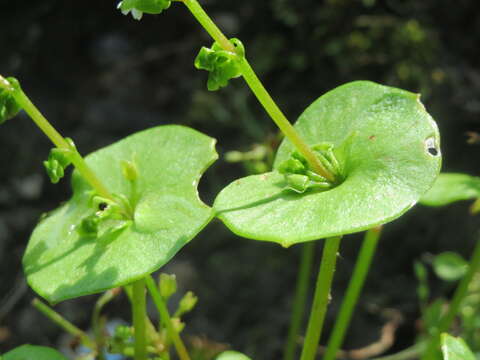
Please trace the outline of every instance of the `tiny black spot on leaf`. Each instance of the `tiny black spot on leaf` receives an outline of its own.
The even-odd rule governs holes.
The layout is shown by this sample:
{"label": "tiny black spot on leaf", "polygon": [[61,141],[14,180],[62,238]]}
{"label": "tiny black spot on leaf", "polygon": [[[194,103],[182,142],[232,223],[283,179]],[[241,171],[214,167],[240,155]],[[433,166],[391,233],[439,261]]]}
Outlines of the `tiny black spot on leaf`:
{"label": "tiny black spot on leaf", "polygon": [[430,147],[429,149],[428,147],[428,152],[433,156],[437,156],[438,154],[438,150],[436,148],[432,147]]}
{"label": "tiny black spot on leaf", "polygon": [[103,202],[98,205],[100,211],[102,211],[106,209],[108,205],[106,205],[108,204]]}

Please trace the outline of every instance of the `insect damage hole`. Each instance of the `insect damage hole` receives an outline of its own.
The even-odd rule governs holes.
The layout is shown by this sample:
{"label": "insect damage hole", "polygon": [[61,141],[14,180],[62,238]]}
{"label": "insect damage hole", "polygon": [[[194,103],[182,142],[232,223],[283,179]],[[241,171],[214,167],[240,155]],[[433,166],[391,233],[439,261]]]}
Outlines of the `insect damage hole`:
{"label": "insect damage hole", "polygon": [[104,202],[100,202],[102,203],[99,203],[98,207],[100,211],[104,211],[108,206],[108,204]]}
{"label": "insect damage hole", "polygon": [[436,144],[435,138],[434,137],[430,137],[425,140],[425,146],[428,153],[432,156],[438,156],[439,154],[439,150]]}

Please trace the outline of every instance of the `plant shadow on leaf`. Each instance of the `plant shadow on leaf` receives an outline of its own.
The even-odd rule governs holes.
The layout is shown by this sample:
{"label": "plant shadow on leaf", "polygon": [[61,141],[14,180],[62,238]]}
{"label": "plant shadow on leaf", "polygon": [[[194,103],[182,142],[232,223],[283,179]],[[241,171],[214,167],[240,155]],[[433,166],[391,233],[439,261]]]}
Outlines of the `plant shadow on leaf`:
{"label": "plant shadow on leaf", "polygon": [[278,187],[278,193],[264,198],[253,201],[237,207],[233,207],[221,209],[217,210],[216,215],[219,216],[226,213],[234,211],[243,210],[255,207],[261,205],[269,203],[276,200],[291,201],[295,201],[304,197],[315,194],[321,192],[325,192],[331,189],[322,190],[318,189],[308,189],[303,193],[299,193],[285,187],[289,184],[284,180],[273,182],[273,187]]}

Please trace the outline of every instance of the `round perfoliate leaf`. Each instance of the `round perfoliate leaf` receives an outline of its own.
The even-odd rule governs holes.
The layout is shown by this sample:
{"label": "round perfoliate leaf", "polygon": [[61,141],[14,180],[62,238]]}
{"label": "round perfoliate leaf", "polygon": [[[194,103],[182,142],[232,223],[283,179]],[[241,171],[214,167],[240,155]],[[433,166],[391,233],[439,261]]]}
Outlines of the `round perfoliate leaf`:
{"label": "round perfoliate leaf", "polygon": [[435,207],[443,206],[458,201],[480,198],[480,177],[476,177],[465,174],[457,173],[441,173],[436,180],[432,188],[420,198],[420,203],[423,205]]}
{"label": "round perfoliate leaf", "polygon": [[441,336],[441,347],[443,355],[443,360],[476,360],[476,357],[462,338],[452,336],[444,332]]}
{"label": "round perfoliate leaf", "polygon": [[12,350],[0,357],[3,360],[68,360],[67,358],[57,351],[51,348],[41,346],[27,345],[23,345],[19,347]]}
{"label": "round perfoliate leaf", "polygon": [[449,281],[454,281],[459,280],[465,275],[468,270],[468,263],[463,257],[456,253],[452,252],[444,252],[434,257],[432,264],[434,270],[437,276],[444,280]]}
{"label": "round perfoliate leaf", "polygon": [[[27,281],[36,292],[52,303],[121,286],[143,277],[158,269],[197,234],[212,219],[212,210],[199,199],[197,188],[201,175],[217,157],[214,147],[215,140],[194,130],[180,126],[161,126],[137,133],[87,156],[85,161],[119,202],[114,203],[110,200],[95,196],[89,184],[75,171],[72,179],[73,195],[71,199],[40,222],[31,235],[23,260]],[[125,160],[135,165],[136,177],[125,176]]]}
{"label": "round perfoliate leaf", "polygon": [[[419,100],[419,95],[402,90],[365,81],[357,81],[339,87],[322,96],[306,109],[295,125],[296,130],[310,146],[330,149],[330,161],[338,171],[339,184],[324,188],[315,187],[302,193],[293,191],[286,180],[286,174],[277,171],[246,177],[235,181],[222,190],[215,201],[214,208],[219,218],[234,232],[247,238],[277,242],[284,246],[306,241],[361,231],[394,220],[413,206],[432,185],[440,170],[441,160],[438,128]],[[295,154],[293,146],[286,138],[281,145],[275,160],[274,169],[278,169]]]}

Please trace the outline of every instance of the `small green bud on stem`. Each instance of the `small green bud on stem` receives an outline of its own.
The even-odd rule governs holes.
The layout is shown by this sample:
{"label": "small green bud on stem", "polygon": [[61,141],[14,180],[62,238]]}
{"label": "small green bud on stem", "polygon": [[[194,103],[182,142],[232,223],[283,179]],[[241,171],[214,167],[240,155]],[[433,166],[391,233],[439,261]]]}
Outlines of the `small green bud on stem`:
{"label": "small green bud on stem", "polygon": [[194,62],[196,68],[208,71],[209,75],[207,83],[207,87],[209,91],[215,91],[227,85],[230,79],[239,77],[242,75],[240,63],[245,55],[245,50],[243,45],[239,39],[229,39],[230,43],[234,46],[235,52],[224,50],[219,43],[214,42],[211,47],[212,48],[202,47]]}
{"label": "small green bud on stem", "polygon": [[159,279],[159,288],[161,296],[167,301],[177,290],[177,285],[176,276],[172,274],[172,275],[161,273]]}
{"label": "small green bud on stem", "polygon": [[11,77],[5,79],[0,74],[0,124],[1,124],[17,115],[17,113],[21,110],[21,106],[18,104],[13,95],[14,90],[19,87],[19,83],[15,78]]}
{"label": "small green bud on stem", "polygon": [[174,317],[178,318],[182,316],[184,314],[191,311],[197,303],[198,299],[191,291],[188,291],[180,301],[178,308],[174,315]]}

